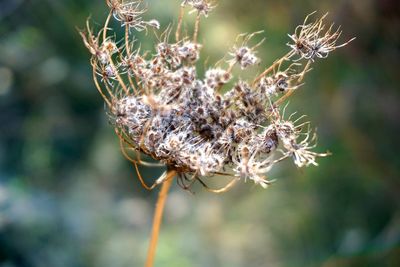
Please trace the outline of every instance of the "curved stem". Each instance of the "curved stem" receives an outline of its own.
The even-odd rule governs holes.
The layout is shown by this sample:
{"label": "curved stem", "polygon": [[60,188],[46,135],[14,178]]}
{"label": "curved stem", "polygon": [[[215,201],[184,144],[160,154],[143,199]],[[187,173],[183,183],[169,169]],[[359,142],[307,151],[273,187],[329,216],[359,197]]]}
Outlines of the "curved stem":
{"label": "curved stem", "polygon": [[159,193],[154,214],[153,223],[150,241],[148,251],[145,267],[153,267],[154,260],[158,239],[161,222],[167,196],[173,180],[173,178],[177,173],[173,170],[168,170],[167,176],[165,181],[162,185],[161,189]]}

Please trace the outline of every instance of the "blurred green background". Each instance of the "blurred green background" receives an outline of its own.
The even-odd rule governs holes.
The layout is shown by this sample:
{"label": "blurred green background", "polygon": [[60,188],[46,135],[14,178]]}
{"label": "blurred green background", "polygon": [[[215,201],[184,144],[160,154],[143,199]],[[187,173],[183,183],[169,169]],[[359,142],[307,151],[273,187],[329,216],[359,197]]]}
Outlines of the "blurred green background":
{"label": "blurred green background", "polygon": [[[315,10],[322,14],[329,11],[328,19],[342,25],[344,30],[343,42],[356,35],[355,41],[314,65],[314,69],[306,78],[306,84],[291,101],[291,109],[308,115],[313,124],[318,127],[320,151],[331,150],[333,156],[319,160],[321,166],[298,170],[290,162],[282,164],[269,175],[278,181],[267,190],[243,183],[224,195],[213,195],[196,186],[194,196],[174,185],[168,201],[155,266],[196,267],[276,266],[281,267],[330,266],[400,266],[400,144],[399,139],[400,117],[400,6],[397,0],[251,0],[218,0],[218,7],[203,24],[200,39],[206,43],[201,55],[209,54],[211,64],[222,56],[234,42],[237,33],[265,30],[267,41],[260,50],[265,66],[286,51],[287,33],[291,33],[307,14]],[[142,266],[145,258],[152,214],[157,192],[147,192],[140,186],[132,167],[120,154],[118,143],[104,111],[104,105],[92,82],[88,56],[75,27],[83,27],[89,14],[99,25],[105,20],[107,9],[103,1],[75,0],[0,0],[0,267],[79,266],[113,267]],[[158,18],[163,26],[177,18],[179,0],[149,0],[149,18]],[[156,178],[163,170],[143,169],[145,177]]]}

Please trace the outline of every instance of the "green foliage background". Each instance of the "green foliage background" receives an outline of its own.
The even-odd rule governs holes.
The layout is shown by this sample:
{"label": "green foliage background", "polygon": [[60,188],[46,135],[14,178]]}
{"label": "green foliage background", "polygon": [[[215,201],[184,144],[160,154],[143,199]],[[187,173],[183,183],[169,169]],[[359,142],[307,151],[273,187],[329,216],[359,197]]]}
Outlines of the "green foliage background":
{"label": "green foliage background", "polygon": [[[400,76],[400,12],[397,0],[310,0],[302,1],[280,0],[219,0],[217,8],[202,25],[203,55],[209,54],[211,63],[222,57],[233,43],[238,33],[264,30],[267,41],[259,52],[266,66],[286,51],[287,35],[314,9],[320,14],[330,11],[328,19],[342,25],[344,30],[343,40],[356,36],[356,41],[334,53],[326,60],[319,61],[306,79],[306,85],[296,93],[291,103],[291,110],[306,114],[318,129],[320,150],[329,149],[334,155],[320,160],[320,167],[297,170],[291,163],[281,165],[269,175],[278,181],[266,191],[245,182],[223,195],[213,195],[196,186],[194,196],[174,186],[168,202],[155,266],[189,267],[290,266],[361,266],[400,266],[400,161],[399,152]],[[72,0],[0,0],[0,267],[79,266],[113,267],[140,266],[144,263],[153,207],[158,192],[147,192],[140,186],[132,168],[120,154],[117,139],[107,121],[102,101],[92,83],[88,56],[75,27],[83,27],[89,14],[100,24],[105,19],[107,10],[103,1]],[[164,26],[177,17],[179,0],[151,0],[149,4],[149,17],[158,17]],[[145,168],[142,173],[149,178],[156,178],[163,170]]]}

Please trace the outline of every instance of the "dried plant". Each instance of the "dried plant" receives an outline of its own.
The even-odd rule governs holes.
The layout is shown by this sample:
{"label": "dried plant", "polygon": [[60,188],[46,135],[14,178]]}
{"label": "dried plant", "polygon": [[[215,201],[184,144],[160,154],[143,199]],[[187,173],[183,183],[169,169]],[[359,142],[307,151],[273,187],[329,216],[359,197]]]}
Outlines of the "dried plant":
{"label": "dried plant", "polygon": [[[184,0],[181,6],[175,34],[175,42],[171,40],[172,27],[168,27],[158,35],[160,24],[156,19],[144,20],[146,9],[141,1],[106,0],[110,11],[103,28],[95,34],[88,23],[86,30],[80,32],[85,45],[92,55],[90,62],[93,68],[93,77],[96,87],[106,103],[110,119],[121,142],[121,148],[125,157],[134,164],[139,178],[145,188],[152,189],[163,183],[155,219],[151,244],[146,267],[152,264],[164,199],[174,176],[182,188],[189,190],[194,183],[198,182],[208,190],[216,193],[225,192],[239,180],[249,180],[265,188],[272,183],[265,174],[281,160],[290,159],[299,167],[317,165],[316,159],[329,154],[313,152],[317,137],[303,116],[291,115],[286,117],[284,104],[289,96],[302,85],[302,80],[313,62],[319,58],[326,58],[332,51],[349,43],[336,44],[341,34],[340,29],[324,25],[325,16],[313,22],[308,22],[310,15],[289,36],[288,53],[277,60],[251,81],[234,78],[234,74],[260,64],[256,49],[265,41],[254,41],[262,32],[238,35],[234,46],[217,65],[207,68],[204,77],[198,77],[197,66],[202,45],[197,42],[201,17],[207,17],[215,5],[207,0]],[[141,160],[140,153],[144,153],[167,167],[167,171],[150,186],[146,185],[138,169],[138,165],[155,166]],[[157,40],[152,51],[141,51],[141,46],[133,37],[140,31],[154,32]],[[181,36],[184,12],[187,6],[196,14],[193,34]],[[204,177],[222,176],[232,177],[232,181],[222,189],[212,189],[203,181]],[[109,27],[111,18],[118,20],[125,31],[125,36],[119,40]]]}

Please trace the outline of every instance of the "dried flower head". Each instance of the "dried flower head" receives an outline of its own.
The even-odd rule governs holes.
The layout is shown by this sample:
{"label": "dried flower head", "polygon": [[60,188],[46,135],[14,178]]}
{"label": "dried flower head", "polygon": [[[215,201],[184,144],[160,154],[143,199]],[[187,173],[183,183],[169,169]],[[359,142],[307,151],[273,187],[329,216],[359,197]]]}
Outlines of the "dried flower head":
{"label": "dried flower head", "polygon": [[210,1],[206,0],[185,0],[182,2],[182,6],[189,6],[193,8],[193,10],[189,13],[195,12],[197,11],[198,13],[207,17],[210,11],[215,7]]}
{"label": "dried flower head", "polygon": [[[215,6],[206,0],[183,0],[174,41],[170,40],[170,26],[158,36],[153,51],[142,51],[139,43],[133,41],[133,35],[150,27],[160,29],[158,20],[144,20],[146,11],[141,0],[132,1],[106,0],[111,12],[99,34],[94,34],[88,23],[86,31],[81,33],[85,46],[90,50],[95,85],[106,103],[111,121],[120,140],[123,154],[134,164],[137,171],[140,164],[151,166],[155,165],[141,161],[140,154],[144,153],[166,166],[177,175],[177,182],[182,188],[189,189],[196,180],[209,190],[215,192],[224,192],[239,180],[249,180],[265,188],[273,182],[265,176],[274,165],[283,160],[291,158],[297,167],[316,165],[317,158],[329,154],[314,152],[316,136],[311,130],[308,122],[302,122],[303,117],[294,120],[292,115],[285,119],[283,104],[292,93],[301,86],[304,76],[310,69],[310,65],[318,58],[325,58],[334,50],[347,44],[336,45],[341,32],[325,26],[324,21],[326,15],[312,23],[307,23],[308,17],[290,36],[289,51],[251,81],[235,78],[233,73],[261,63],[256,50],[264,40],[253,42],[262,32],[240,35],[228,55],[229,59],[216,66],[208,67],[203,78],[199,76],[196,65],[202,46],[197,40],[201,16],[207,16]],[[186,6],[197,12],[193,36],[181,36],[184,13]],[[231,176],[233,180],[224,188],[217,190],[210,189],[202,179],[219,175]],[[119,42],[109,28],[109,20],[114,17],[125,29],[125,35]],[[138,176],[146,188],[152,189],[172,176],[165,173],[150,186],[146,186],[139,172]]]}
{"label": "dried flower head", "polygon": [[339,38],[341,34],[340,27],[334,30],[334,24],[331,24],[326,30],[326,26],[324,23],[324,19],[326,18],[327,14],[326,14],[318,20],[311,23],[307,23],[308,17],[314,13],[307,16],[303,24],[298,26],[295,31],[292,35],[288,35],[294,43],[288,43],[288,46],[292,48],[300,57],[300,59],[305,59],[314,61],[315,58],[326,58],[329,54],[331,52],[338,48],[342,47],[346,45],[354,39],[354,38],[340,45],[336,45],[336,43]]}

